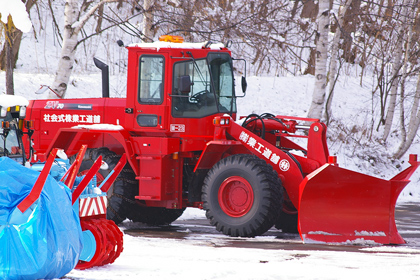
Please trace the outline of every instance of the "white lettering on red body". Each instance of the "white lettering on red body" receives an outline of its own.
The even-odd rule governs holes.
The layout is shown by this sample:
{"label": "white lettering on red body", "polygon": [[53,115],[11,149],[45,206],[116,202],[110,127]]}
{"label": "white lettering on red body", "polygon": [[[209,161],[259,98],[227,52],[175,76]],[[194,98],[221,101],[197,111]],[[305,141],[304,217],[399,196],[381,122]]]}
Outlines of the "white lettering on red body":
{"label": "white lettering on red body", "polygon": [[44,122],[53,123],[84,123],[97,124],[101,123],[101,116],[99,115],[88,115],[68,114],[44,114],[43,117]]}
{"label": "white lettering on red body", "polygon": [[245,144],[252,148],[257,152],[261,154],[271,162],[276,165],[277,165],[278,163],[280,170],[285,172],[289,170],[290,166],[290,162],[286,159],[284,159],[280,160],[280,156],[273,152],[270,148],[266,147],[262,144],[256,139],[244,131],[242,131],[239,136],[239,140]]}

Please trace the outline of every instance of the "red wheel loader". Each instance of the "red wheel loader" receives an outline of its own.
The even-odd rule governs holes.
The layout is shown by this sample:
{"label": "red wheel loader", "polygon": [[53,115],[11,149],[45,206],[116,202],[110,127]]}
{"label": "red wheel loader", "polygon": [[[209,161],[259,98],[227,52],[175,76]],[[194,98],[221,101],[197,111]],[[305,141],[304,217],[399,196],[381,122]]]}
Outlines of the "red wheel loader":
{"label": "red wheel loader", "polygon": [[[108,192],[107,218],[119,223],[125,219],[156,225],[169,224],[180,216],[186,207],[205,208],[207,217],[217,230],[231,236],[251,237],[262,234],[273,226],[285,229],[298,229],[304,242],[315,241],[336,243],[362,240],[386,244],[404,243],[395,226],[394,211],[397,197],[419,164],[415,155],[410,156],[411,167],[388,181],[367,176],[338,167],[334,157],[329,156],[326,138],[326,126],[317,119],[277,116],[269,114],[248,116],[241,125],[236,122],[236,96],[234,90],[233,60],[229,49],[222,44],[204,43],[184,43],[181,37],[162,36],[158,42],[128,45],[127,94],[125,98],[109,98],[109,93],[105,90],[102,98],[31,100],[27,110],[27,119],[35,122],[35,131],[32,136],[35,152],[33,161],[42,160],[54,148],[64,149],[68,155],[76,154],[81,145],[87,145],[88,149],[83,159],[81,170],[87,170],[99,156],[112,167],[121,155],[126,154],[128,163]],[[96,65],[106,71],[107,65],[97,60]],[[246,82],[243,77],[242,84],[245,93]],[[306,145],[298,145],[303,141],[307,141]]]}

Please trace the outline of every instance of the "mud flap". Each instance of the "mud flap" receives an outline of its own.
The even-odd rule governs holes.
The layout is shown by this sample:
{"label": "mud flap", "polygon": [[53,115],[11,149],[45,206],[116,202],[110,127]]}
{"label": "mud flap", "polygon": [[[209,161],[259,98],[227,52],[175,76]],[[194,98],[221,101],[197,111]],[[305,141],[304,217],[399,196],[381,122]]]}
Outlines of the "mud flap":
{"label": "mud flap", "polygon": [[409,182],[408,180],[419,164],[416,155],[410,155],[410,167],[388,181],[348,170],[329,164],[324,165],[307,176],[299,186],[299,214],[298,225],[300,236],[305,243],[317,242],[330,243],[340,243],[357,244],[361,243],[400,244],[406,243],[398,233],[394,217],[396,201],[400,193]]}

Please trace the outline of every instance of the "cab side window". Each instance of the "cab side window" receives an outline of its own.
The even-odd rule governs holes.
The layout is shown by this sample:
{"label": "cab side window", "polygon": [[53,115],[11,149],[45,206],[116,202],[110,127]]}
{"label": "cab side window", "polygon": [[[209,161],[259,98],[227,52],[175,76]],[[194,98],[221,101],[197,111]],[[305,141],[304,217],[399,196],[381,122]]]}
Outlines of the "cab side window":
{"label": "cab side window", "polygon": [[140,104],[149,104],[151,105],[156,104],[161,104],[163,100],[164,64],[164,57],[160,56],[150,56],[144,55],[140,57],[139,66],[139,81],[138,96],[138,100]]}

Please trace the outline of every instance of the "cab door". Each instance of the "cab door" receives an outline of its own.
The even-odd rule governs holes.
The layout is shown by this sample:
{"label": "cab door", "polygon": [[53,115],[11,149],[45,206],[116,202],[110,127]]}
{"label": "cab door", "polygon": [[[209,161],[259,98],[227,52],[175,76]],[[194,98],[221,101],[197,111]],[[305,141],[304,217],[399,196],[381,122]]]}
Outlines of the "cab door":
{"label": "cab door", "polygon": [[165,87],[167,86],[165,83],[165,64],[168,58],[168,54],[158,54],[154,55],[148,54],[140,54],[138,57],[138,78],[137,99],[135,103],[134,118],[134,127],[146,132],[160,131],[166,128],[167,117],[165,95]]}

